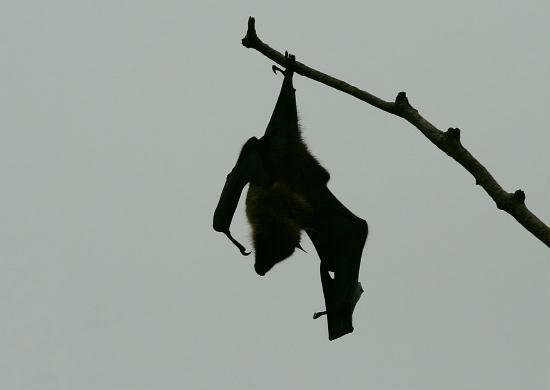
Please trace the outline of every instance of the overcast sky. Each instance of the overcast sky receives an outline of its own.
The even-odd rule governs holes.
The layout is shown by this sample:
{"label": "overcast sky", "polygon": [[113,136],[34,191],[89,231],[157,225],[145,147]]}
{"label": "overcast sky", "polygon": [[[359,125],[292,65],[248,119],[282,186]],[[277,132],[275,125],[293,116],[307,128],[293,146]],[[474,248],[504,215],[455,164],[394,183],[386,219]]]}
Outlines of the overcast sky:
{"label": "overcast sky", "polygon": [[[461,127],[462,141],[507,191],[525,190],[529,209],[549,223],[548,3],[539,1],[380,1],[300,2],[116,1],[2,1],[0,9],[0,388],[8,390],[271,389],[548,389],[548,249],[502,210],[475,183],[473,177],[428,141],[411,124],[307,78],[294,77],[303,134],[311,150],[331,173],[330,188],[351,211],[369,221],[370,230],[359,278],[366,290],[354,313],[355,332],[329,343],[325,320],[312,321],[312,313],[324,307],[316,253],[306,236],[302,244],[309,253],[298,253],[261,278],[224,236],[211,230],[212,214],[227,174],[246,138],[263,135],[283,78],[272,75],[268,58],[241,46],[249,14],[255,16],[259,37],[279,51],[289,50],[301,61],[390,101],[402,90],[421,114],[441,129]],[[232,227],[236,237],[250,247],[250,234],[241,203]]]}

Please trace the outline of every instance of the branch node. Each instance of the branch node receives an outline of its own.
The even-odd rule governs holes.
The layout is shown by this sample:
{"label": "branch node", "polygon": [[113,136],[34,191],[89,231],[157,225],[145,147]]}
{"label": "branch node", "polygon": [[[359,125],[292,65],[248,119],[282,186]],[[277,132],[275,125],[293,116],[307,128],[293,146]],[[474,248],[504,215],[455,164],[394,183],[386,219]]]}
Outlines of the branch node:
{"label": "branch node", "polygon": [[460,129],[458,128],[449,128],[445,133],[446,137],[448,141],[456,143],[460,142]]}
{"label": "branch node", "polygon": [[451,145],[456,145],[460,143],[460,130],[458,127],[452,128],[454,127],[449,127],[449,128],[445,133],[445,141],[446,141]]}
{"label": "branch node", "polygon": [[503,210],[507,211],[514,207],[514,205],[518,204],[524,204],[526,196],[523,190],[519,189],[512,193],[506,193],[502,198],[497,200],[497,208]]}
{"label": "branch node", "polygon": [[514,192],[513,197],[517,202],[524,203],[525,201],[526,196],[524,191],[520,189],[519,189]]}
{"label": "branch node", "polygon": [[403,108],[407,107],[405,108],[411,107],[406,95],[406,92],[402,91],[403,92],[399,92],[395,100],[395,104]]}
{"label": "branch node", "polygon": [[242,45],[248,48],[253,48],[254,44],[258,39],[255,27],[255,21],[254,17],[250,16],[248,20],[248,27],[247,32],[244,38],[242,38]]}

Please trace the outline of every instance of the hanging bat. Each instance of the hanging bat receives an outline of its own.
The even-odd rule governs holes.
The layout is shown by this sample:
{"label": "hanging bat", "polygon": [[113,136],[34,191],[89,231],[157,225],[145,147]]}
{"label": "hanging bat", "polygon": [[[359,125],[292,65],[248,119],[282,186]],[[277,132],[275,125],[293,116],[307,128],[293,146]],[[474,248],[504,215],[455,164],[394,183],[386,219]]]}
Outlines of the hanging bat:
{"label": "hanging bat", "polygon": [[230,225],[241,194],[245,185],[249,184],[246,200],[246,215],[251,226],[255,257],[254,269],[258,275],[264,276],[273,266],[292,255],[296,248],[302,249],[300,244],[301,232],[305,231],[311,240],[320,258],[320,274],[326,310],[314,314],[313,319],[326,314],[329,340],[333,340],[353,331],[352,314],[363,290],[358,278],[362,252],[369,231],[366,221],[354,215],[328,189],[329,174],[312,155],[301,137],[297,114],[295,90],[292,83],[294,56],[286,55],[287,62],[285,71],[273,65],[273,71],[284,73],[284,78],[278,99],[264,135],[260,139],[252,137],[244,144],[235,166],[227,176],[213,219],[213,230],[224,233],[244,256],[251,254],[230,234]]}

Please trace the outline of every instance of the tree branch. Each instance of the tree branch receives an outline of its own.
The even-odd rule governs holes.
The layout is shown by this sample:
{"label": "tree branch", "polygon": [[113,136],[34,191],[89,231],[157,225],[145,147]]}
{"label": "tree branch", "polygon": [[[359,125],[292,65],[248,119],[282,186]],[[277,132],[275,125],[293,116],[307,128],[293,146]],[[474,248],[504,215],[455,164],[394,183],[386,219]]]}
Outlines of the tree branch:
{"label": "tree branch", "polygon": [[[421,131],[431,142],[461,165],[474,176],[477,185],[480,185],[495,202],[497,207],[511,215],[524,227],[547,246],[550,247],[550,232],[548,226],[544,223],[525,206],[525,193],[519,189],[512,193],[508,193],[501,187],[487,170],[460,142],[460,130],[456,128],[450,128],[444,132],[438,129],[419,114],[410,104],[404,92],[399,92],[393,102],[385,101],[369,93],[349,84],[296,61],[293,65],[294,72],[351,95],[377,108],[405,119]],[[248,21],[248,29],[246,35],[242,40],[243,46],[257,50],[268,58],[282,66],[286,65],[285,56],[260,40],[256,33],[255,26],[255,19],[251,16]]]}

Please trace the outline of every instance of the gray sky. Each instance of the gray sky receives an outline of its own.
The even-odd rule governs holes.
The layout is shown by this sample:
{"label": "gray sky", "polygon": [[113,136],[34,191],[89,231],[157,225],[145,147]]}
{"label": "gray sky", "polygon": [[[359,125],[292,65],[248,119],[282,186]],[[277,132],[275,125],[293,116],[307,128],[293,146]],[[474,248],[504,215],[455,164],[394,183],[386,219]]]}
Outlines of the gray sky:
{"label": "gray sky", "polygon": [[[329,343],[324,320],[312,321],[312,313],[324,307],[316,253],[305,237],[305,249],[261,278],[254,274],[251,257],[244,259],[224,237],[211,229],[212,214],[225,178],[246,138],[263,134],[283,78],[272,75],[269,59],[240,45],[249,15],[256,16],[259,36],[276,49],[293,51],[299,60],[388,100],[404,89],[415,107],[438,128],[461,127],[463,142],[507,190],[524,189],[530,209],[548,223],[549,175],[548,134],[548,3],[537,1],[427,1],[274,2],[104,1],[5,1],[0,4],[0,181],[0,389],[334,389],[548,389],[548,249],[494,204],[468,173],[431,144],[411,125],[307,78],[294,78],[304,135],[312,151],[332,174],[330,188],[351,210],[368,221],[371,231],[364,254],[360,278],[366,290],[354,314],[355,333]],[[242,204],[232,226],[235,236],[251,246]]]}

